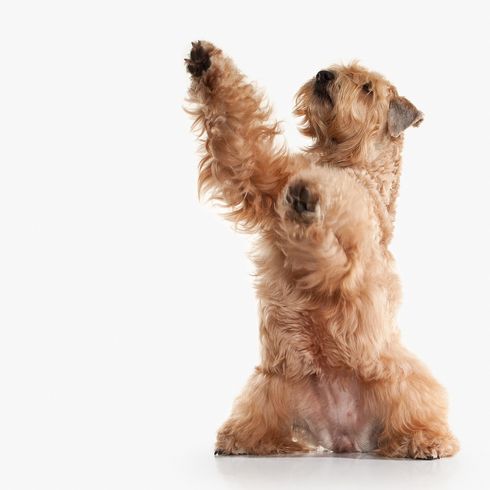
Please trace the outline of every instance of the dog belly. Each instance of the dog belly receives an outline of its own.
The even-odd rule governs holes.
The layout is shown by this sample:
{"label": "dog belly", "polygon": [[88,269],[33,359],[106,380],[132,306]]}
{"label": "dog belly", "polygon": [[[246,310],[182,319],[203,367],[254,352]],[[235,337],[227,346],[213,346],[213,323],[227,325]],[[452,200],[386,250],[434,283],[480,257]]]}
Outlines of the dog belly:
{"label": "dog belly", "polygon": [[309,444],[335,452],[364,452],[373,450],[376,446],[377,426],[375,419],[367,411],[363,401],[362,387],[354,377],[345,376],[341,377],[335,376],[323,380],[315,379],[311,381],[300,396],[300,424],[303,428],[303,434],[308,433]]}

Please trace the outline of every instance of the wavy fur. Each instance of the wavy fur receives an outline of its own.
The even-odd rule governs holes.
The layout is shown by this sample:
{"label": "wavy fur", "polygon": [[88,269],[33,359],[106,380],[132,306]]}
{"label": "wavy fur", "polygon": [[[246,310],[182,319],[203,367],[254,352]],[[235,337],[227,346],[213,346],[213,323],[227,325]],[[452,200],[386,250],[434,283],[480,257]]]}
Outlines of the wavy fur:
{"label": "wavy fur", "polygon": [[402,130],[421,121],[422,115],[408,100],[401,98],[386,79],[355,64],[331,67],[328,73],[307,82],[297,94],[295,113],[302,118],[302,132],[313,139],[310,149],[298,155],[277,146],[278,124],[270,121],[271,110],[255,87],[247,81],[230,59],[210,43],[194,43],[187,66],[192,75],[188,109],[203,143],[202,158],[199,167],[199,191],[227,207],[227,217],[243,229],[259,234],[253,257],[257,267],[256,287],[260,306],[261,363],[236,401],[231,416],[218,433],[216,449],[219,454],[267,454],[309,451],[319,447],[335,451],[371,451],[394,457],[430,458],[453,455],[459,445],[448,429],[446,394],[427,369],[401,345],[395,317],[400,300],[400,285],[388,247],[393,231],[401,166]]}

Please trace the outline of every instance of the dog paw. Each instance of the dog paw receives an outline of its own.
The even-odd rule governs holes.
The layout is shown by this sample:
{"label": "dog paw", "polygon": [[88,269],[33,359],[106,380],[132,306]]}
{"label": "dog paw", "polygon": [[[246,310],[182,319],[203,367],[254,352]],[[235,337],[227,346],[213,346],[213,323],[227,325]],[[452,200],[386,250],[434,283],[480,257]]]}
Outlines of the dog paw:
{"label": "dog paw", "polygon": [[256,443],[252,446],[248,448],[241,447],[234,445],[223,447],[219,446],[215,449],[214,454],[215,456],[238,455],[255,455],[262,456],[307,453],[312,451],[309,447],[294,441],[278,441],[272,442],[264,442]]}
{"label": "dog paw", "polygon": [[198,41],[192,43],[192,48],[190,53],[189,58],[185,59],[186,64],[188,72],[195,77],[199,77],[209,69],[211,65],[211,53],[214,47],[209,43]]}
{"label": "dog paw", "polygon": [[287,436],[283,437],[272,436],[263,438],[259,440],[252,438],[243,436],[240,429],[226,425],[218,432],[214,454],[217,455],[261,455],[261,456],[282,454],[301,453],[309,452],[312,449],[306,445]]}
{"label": "dog paw", "polygon": [[298,216],[307,217],[315,213],[317,205],[319,199],[316,193],[309,188],[304,182],[296,182],[289,186],[286,195],[286,201],[290,207]]}
{"label": "dog paw", "polygon": [[379,449],[379,454],[383,456],[392,457],[405,457],[424,460],[430,460],[453,456],[459,449],[459,443],[451,434],[443,435],[434,435],[423,432],[419,432],[412,435],[409,439],[405,438],[397,441],[392,441],[386,446]]}
{"label": "dog paw", "polygon": [[216,448],[214,452],[215,457],[216,456],[221,456],[242,455],[246,455],[248,454],[245,450],[239,451],[241,450],[234,449]]}
{"label": "dog paw", "polygon": [[428,438],[421,443],[412,444],[410,451],[410,457],[417,459],[422,459],[429,460],[452,456],[458,452],[459,448],[459,443],[452,435],[442,437]]}
{"label": "dog paw", "polygon": [[215,456],[220,455],[218,456],[225,455],[245,455],[249,453],[244,447],[240,447],[237,443],[234,438],[219,436],[215,449],[214,454]]}

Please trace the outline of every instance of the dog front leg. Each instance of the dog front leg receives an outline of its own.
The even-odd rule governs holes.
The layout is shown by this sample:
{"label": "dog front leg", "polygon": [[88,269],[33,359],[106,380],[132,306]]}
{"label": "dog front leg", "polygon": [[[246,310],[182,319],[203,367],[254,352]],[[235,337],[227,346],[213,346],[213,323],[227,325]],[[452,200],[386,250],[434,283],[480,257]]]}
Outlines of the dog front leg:
{"label": "dog front leg", "polygon": [[193,77],[189,93],[189,100],[193,105],[187,110],[195,119],[194,127],[198,128],[203,136],[204,155],[200,163],[199,184],[200,191],[209,192],[212,197],[222,202],[229,210],[228,217],[248,230],[274,217],[274,204],[277,196],[287,180],[289,157],[285,151],[274,149],[274,138],[279,133],[277,124],[269,121],[270,110],[264,103],[263,98],[221,50],[207,42],[198,42],[193,44],[186,67]]}

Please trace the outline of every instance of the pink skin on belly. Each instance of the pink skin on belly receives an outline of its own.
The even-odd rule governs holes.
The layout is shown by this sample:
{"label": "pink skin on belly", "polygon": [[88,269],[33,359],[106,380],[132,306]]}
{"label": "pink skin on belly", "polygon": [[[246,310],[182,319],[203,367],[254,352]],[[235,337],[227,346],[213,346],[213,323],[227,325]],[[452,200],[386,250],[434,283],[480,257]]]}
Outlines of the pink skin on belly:
{"label": "pink skin on belly", "polygon": [[309,443],[336,452],[350,452],[369,451],[374,449],[376,445],[376,427],[375,418],[368,414],[362,399],[361,384],[352,376],[342,376],[336,375],[323,379],[313,378],[308,385],[304,386],[299,394],[299,424],[307,428]]}

